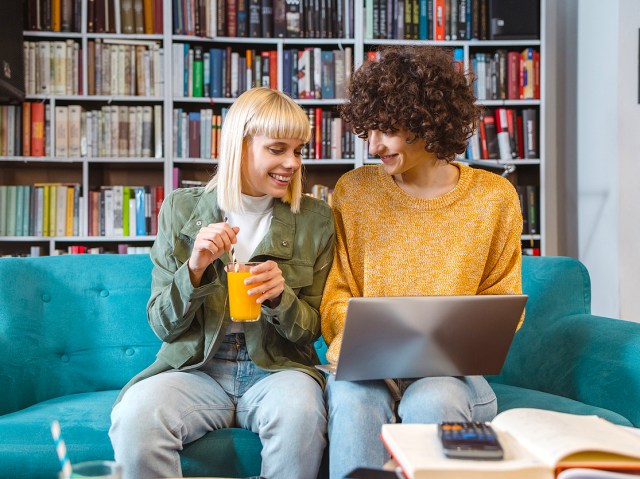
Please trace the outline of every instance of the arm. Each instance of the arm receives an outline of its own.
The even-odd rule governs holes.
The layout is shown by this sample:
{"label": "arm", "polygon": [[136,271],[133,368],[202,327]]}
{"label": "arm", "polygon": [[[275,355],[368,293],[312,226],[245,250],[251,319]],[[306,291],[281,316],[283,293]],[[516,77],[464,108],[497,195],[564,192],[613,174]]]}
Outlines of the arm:
{"label": "arm", "polygon": [[341,343],[347,306],[349,298],[362,295],[355,281],[348,250],[345,229],[339,197],[341,189],[337,185],[333,195],[334,203],[334,212],[336,235],[336,247],[333,264],[327,280],[320,310],[322,323],[322,336],[329,347],[327,353],[327,359],[331,362],[337,362]]}
{"label": "arm", "polygon": [[522,218],[518,199],[514,189],[512,193],[505,201],[505,206],[500,213],[500,219],[494,228],[491,248],[481,282],[478,288],[478,294],[494,295],[499,294],[522,294],[522,275],[521,271],[522,261],[521,246]]}
{"label": "arm", "polygon": [[[522,294],[522,259],[521,246],[522,216],[518,199],[515,190],[506,203],[505,209],[501,215],[502,220],[498,224],[494,234],[494,238],[506,238],[502,241],[494,240],[483,278],[478,290],[478,294],[494,295],[503,294]],[[521,327],[524,320],[525,313],[524,311],[516,329]]]}
{"label": "arm", "polygon": [[290,341],[298,343],[308,343],[317,339],[320,327],[320,316],[319,309],[325,285],[333,259],[335,240],[334,224],[330,221],[325,234],[319,244],[321,249],[318,253],[313,268],[313,280],[311,284],[300,289],[297,295],[293,289],[285,283],[278,305],[267,302],[263,303],[263,311],[268,319],[274,326],[278,333]]}
{"label": "arm", "polygon": [[[177,233],[181,228],[188,217],[182,218],[180,201],[186,199],[173,192],[163,201],[158,220],[158,233],[151,251],[151,259],[154,265],[152,272],[152,291],[147,307],[148,321],[155,334],[163,341],[172,342],[190,328],[196,311],[203,304],[205,297],[216,289],[223,287],[213,267],[209,266],[199,273],[198,288],[192,282],[192,272],[189,268],[185,251],[185,258],[178,258],[175,254],[179,241]],[[190,214],[191,208],[183,208]]]}

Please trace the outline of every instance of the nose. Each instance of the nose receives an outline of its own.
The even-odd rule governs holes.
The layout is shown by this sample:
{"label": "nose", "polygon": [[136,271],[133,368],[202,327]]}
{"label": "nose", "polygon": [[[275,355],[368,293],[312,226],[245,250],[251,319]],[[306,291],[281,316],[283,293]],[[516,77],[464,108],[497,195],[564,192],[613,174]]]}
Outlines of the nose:
{"label": "nose", "polygon": [[285,155],[283,163],[283,167],[287,169],[296,170],[300,167],[301,163],[301,158],[296,155],[294,151],[290,151]]}
{"label": "nose", "polygon": [[378,155],[383,148],[383,146],[381,143],[381,133],[377,130],[373,130],[368,133],[369,153],[373,155]]}

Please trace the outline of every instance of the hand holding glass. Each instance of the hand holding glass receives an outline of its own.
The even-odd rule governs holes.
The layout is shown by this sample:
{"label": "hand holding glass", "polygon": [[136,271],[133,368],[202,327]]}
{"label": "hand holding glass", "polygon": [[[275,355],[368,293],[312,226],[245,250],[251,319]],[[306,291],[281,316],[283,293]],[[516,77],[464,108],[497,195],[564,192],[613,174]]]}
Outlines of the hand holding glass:
{"label": "hand holding glass", "polygon": [[249,296],[248,291],[251,289],[259,286],[259,284],[244,285],[244,280],[252,275],[249,269],[261,263],[255,262],[238,262],[234,263],[228,263],[226,268],[227,274],[230,314],[232,321],[241,322],[249,322],[256,321],[260,318],[261,308],[261,304],[256,302],[258,295]]}

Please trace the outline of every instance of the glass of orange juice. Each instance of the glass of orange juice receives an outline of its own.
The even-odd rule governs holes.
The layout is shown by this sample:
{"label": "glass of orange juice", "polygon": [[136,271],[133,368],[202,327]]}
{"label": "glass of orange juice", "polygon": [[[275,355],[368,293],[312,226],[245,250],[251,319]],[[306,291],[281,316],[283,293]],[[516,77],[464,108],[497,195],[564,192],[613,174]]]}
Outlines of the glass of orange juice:
{"label": "glass of orange juice", "polygon": [[248,285],[244,285],[244,280],[251,276],[250,268],[261,263],[255,262],[231,262],[226,265],[229,298],[230,314],[232,321],[243,322],[257,321],[260,317],[261,309],[261,305],[256,302],[259,295],[250,296],[247,291],[253,288],[259,287],[259,283]]}

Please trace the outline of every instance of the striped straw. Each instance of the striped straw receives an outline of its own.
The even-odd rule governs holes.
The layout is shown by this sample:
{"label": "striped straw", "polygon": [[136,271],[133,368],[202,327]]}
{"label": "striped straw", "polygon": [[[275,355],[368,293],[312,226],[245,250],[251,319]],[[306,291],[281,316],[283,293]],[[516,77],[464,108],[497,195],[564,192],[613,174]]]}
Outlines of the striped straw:
{"label": "striped straw", "polygon": [[51,430],[52,436],[54,440],[58,457],[60,461],[63,475],[64,479],[70,479],[72,472],[72,467],[70,461],[67,456],[67,452],[65,443],[61,436],[61,430],[59,422],[56,420],[54,420],[51,425]]}

